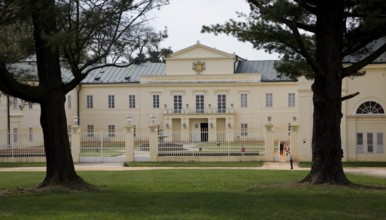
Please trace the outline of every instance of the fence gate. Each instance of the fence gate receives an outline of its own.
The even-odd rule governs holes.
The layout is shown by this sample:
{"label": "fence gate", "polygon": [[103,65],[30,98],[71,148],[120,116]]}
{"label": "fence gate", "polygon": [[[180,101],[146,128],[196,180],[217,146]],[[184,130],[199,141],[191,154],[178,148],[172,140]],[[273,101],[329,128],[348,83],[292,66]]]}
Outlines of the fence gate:
{"label": "fence gate", "polygon": [[134,142],[134,161],[137,162],[148,162],[150,161],[149,144],[149,135],[150,135],[148,130],[143,130],[139,132],[138,131],[135,135]]}
{"label": "fence gate", "polygon": [[124,133],[105,133],[104,134],[102,130],[100,133],[86,134],[81,134],[80,158],[80,162],[109,163],[119,163],[125,161],[125,150]]}

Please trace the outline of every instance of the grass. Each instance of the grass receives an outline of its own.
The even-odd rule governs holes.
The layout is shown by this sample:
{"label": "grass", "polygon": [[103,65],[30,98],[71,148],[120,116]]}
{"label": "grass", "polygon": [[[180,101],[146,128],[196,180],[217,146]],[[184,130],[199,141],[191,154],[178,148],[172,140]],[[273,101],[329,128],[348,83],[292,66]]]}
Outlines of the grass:
{"label": "grass", "polygon": [[135,162],[125,163],[125,166],[130,167],[262,167],[264,163],[265,162],[259,161],[240,161],[238,162]]}
{"label": "grass", "polygon": [[[131,167],[262,167],[264,163],[265,162],[259,161],[240,161],[238,162],[135,162],[125,163],[124,166]],[[10,167],[45,167],[47,163],[39,163],[33,162],[35,163],[15,162],[0,162],[0,168],[3,167],[3,168]]]}
{"label": "grass", "polygon": [[342,187],[325,185],[315,186],[296,184],[296,182],[307,174],[303,171],[274,171],[232,170],[165,170],[98,172],[78,172],[85,180],[98,186],[102,190],[89,192],[71,192],[58,190],[49,192],[24,192],[17,188],[33,186],[44,178],[44,172],[0,172],[0,219],[157,219],[259,219],[383,219],[386,215],[386,184],[383,179],[353,175],[348,175],[352,181],[361,184],[382,186],[384,188],[356,187]]}
{"label": "grass", "polygon": [[[386,167],[386,162],[343,162],[343,167]],[[305,168],[311,167],[312,163],[310,162],[299,162],[299,167],[307,167]]]}
{"label": "grass", "polygon": [[46,165],[46,163],[44,162],[0,162],[0,167],[45,167]]}

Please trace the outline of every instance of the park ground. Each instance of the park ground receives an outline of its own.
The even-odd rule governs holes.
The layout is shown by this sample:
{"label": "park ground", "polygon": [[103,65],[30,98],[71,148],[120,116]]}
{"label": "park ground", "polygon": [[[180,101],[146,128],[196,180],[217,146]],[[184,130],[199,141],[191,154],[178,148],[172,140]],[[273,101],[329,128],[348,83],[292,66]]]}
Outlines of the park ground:
{"label": "park ground", "polygon": [[32,190],[36,184],[44,178],[45,172],[44,164],[40,166],[14,167],[2,167],[0,174],[0,219],[121,219],[235,219],[376,219],[385,219],[386,213],[386,183],[384,173],[385,168],[345,168],[347,176],[355,185],[349,187],[324,185],[317,186],[296,183],[306,175],[309,169],[295,165],[291,171],[288,163],[257,163],[255,167],[253,163],[243,163],[234,165],[226,163],[222,165],[232,165],[208,167],[209,164],[196,163],[197,167],[185,167],[177,163],[147,164],[108,164],[104,163],[96,164],[87,164],[76,164],[76,168],[80,176],[88,182],[94,184],[99,190],[86,192],[68,191],[61,189],[53,189],[49,191],[40,191]]}

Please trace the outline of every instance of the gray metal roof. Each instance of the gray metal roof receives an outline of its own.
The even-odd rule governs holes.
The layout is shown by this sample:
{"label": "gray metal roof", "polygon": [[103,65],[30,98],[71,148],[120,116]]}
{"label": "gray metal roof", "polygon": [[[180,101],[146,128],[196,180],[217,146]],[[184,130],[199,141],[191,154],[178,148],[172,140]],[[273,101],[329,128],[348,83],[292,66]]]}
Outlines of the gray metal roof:
{"label": "gray metal roof", "polygon": [[[127,67],[121,67],[111,66],[93,70],[88,75],[82,82],[82,84],[92,84],[115,83],[139,83],[140,76],[161,76],[166,74],[166,65],[163,63],[142,63],[140,64],[134,64]],[[255,61],[248,61],[244,60],[238,62],[235,74],[252,73],[262,73],[262,82],[279,81],[292,81],[288,77],[282,76],[280,78],[274,67],[275,60]],[[33,76],[37,77],[36,62],[20,62],[22,63],[13,64],[11,68],[19,71],[21,70]],[[67,68],[62,68],[62,76],[63,82],[69,82],[73,77],[72,73]]]}
{"label": "gray metal roof", "polygon": [[264,60],[260,61],[239,61],[235,72],[236,74],[249,73],[261,73],[262,75],[261,81],[263,82],[278,81],[293,81],[288,77],[284,76],[280,76],[280,74],[275,70],[274,66],[275,62],[278,62],[278,60]]}
{"label": "gray metal roof", "polygon": [[[23,74],[28,75],[30,80],[38,80],[37,67],[36,62],[32,61],[27,61],[25,62],[13,63],[8,66],[9,70],[10,71],[16,74]],[[61,73],[62,81],[64,82],[68,82],[74,78],[70,70],[69,70],[65,68],[61,68]]]}
{"label": "gray metal roof", "polygon": [[[84,84],[114,83],[139,83],[139,76],[160,76],[165,75],[166,71],[166,65],[163,63],[143,63],[141,64],[134,64],[130,66],[126,67],[116,67],[112,66],[94,70],[81,82]],[[252,73],[262,73],[262,82],[279,81],[294,81],[289,78],[285,76],[279,76],[279,75],[274,68],[274,64],[277,60],[268,60],[264,61],[239,61],[236,69],[235,74]]]}
{"label": "gray metal roof", "polygon": [[104,67],[100,69],[97,69],[89,73],[88,76],[81,82],[86,84],[97,83],[128,83],[139,82],[139,76],[146,76],[165,75],[165,63],[142,63],[140,64],[133,64],[127,67],[116,67],[114,66]]}
{"label": "gray metal roof", "polygon": [[[359,61],[366,57],[366,56],[374,51],[383,45],[386,41],[386,37],[384,37],[372,42],[365,47],[361,53],[354,54],[352,55],[346,56],[343,60],[344,63],[354,63]],[[386,52],[384,53],[372,62],[373,63],[386,63]]]}

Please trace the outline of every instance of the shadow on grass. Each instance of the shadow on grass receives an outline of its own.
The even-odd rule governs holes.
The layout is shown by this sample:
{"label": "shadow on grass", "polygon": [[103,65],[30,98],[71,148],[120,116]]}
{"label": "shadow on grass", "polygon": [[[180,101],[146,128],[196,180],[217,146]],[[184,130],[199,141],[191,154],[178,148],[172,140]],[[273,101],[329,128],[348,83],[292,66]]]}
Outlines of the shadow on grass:
{"label": "shadow on grass", "polygon": [[359,215],[371,219],[379,219],[386,215],[386,210],[374,208],[386,202],[386,195],[381,195],[374,201],[374,192],[367,192],[360,188],[345,187],[344,192],[337,193],[336,187],[322,186],[295,187],[300,184],[268,184],[266,185],[248,187],[237,192],[222,191],[194,192],[119,192],[107,189],[92,193],[59,191],[54,193],[50,192],[29,193],[22,196],[14,196],[2,199],[0,213],[12,213],[22,219],[34,216],[44,219],[58,218],[63,219],[68,219],[73,217],[95,219],[115,218],[114,219],[242,219],[274,219],[280,218],[287,219],[297,219],[301,218],[314,219],[316,215],[321,219],[357,219]]}
{"label": "shadow on grass", "polygon": [[[300,171],[264,171],[242,170],[153,170],[151,171],[90,172],[79,172],[83,178],[99,187],[99,191],[84,192],[60,190],[46,191],[24,191],[10,186],[15,183],[26,182],[30,185],[40,179],[37,174],[43,176],[43,173],[3,173],[1,177],[6,179],[0,185],[9,189],[0,199],[0,219],[149,219],[319,219],[382,219],[386,214],[385,204],[386,200],[385,185],[376,178],[367,177],[362,179],[353,175],[353,182],[357,181],[361,184],[350,186],[314,185],[294,183],[307,173]],[[367,186],[368,183],[379,184],[383,186]]]}

